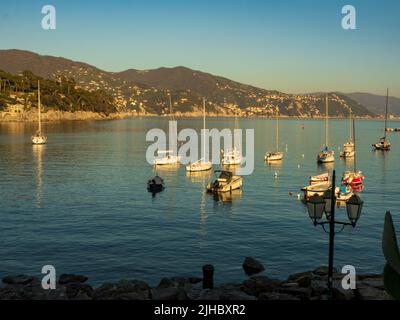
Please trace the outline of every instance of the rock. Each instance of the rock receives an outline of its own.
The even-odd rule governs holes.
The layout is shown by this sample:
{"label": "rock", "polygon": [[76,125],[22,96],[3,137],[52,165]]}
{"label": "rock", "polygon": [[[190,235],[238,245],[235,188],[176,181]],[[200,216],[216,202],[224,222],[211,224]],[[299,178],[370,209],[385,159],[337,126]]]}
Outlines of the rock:
{"label": "rock", "polygon": [[244,261],[242,266],[244,270],[247,275],[253,275],[261,272],[265,270],[264,266],[258,261],[256,259],[249,257],[247,257]]}
{"label": "rock", "polygon": [[198,277],[189,277],[188,279],[191,284],[195,284],[199,283],[203,281],[203,279]]}
{"label": "rock", "polygon": [[311,283],[311,280],[313,276],[312,272],[303,272],[301,273],[294,274],[290,276],[289,276],[287,281],[290,282],[295,282],[299,284],[299,286],[304,287],[309,287]]}
{"label": "rock", "polygon": [[316,279],[311,279],[310,288],[312,292],[312,296],[320,296],[324,294],[327,294],[329,290],[328,289],[327,281],[326,280],[322,280],[318,278],[314,278]]}
{"label": "rock", "polygon": [[383,279],[384,278],[380,277],[378,278],[363,278],[363,280],[360,280],[356,283],[360,286],[370,286],[374,287],[378,289],[384,290],[385,289]]}
{"label": "rock", "polygon": [[186,300],[187,298],[185,291],[181,288],[171,287],[167,288],[155,288],[151,290],[152,299],[155,300],[169,301],[172,300]]}
{"label": "rock", "polygon": [[82,275],[66,274],[62,274],[59,278],[58,283],[62,285],[72,283],[83,283],[87,281],[88,279],[88,277]]}
{"label": "rock", "polygon": [[246,293],[257,297],[263,292],[271,292],[281,284],[282,282],[278,280],[267,278],[269,277],[263,276],[253,276],[244,282],[242,290]]}
{"label": "rock", "polygon": [[225,291],[221,292],[220,296],[220,300],[229,301],[244,301],[257,300],[256,297],[249,295],[242,291],[238,290],[235,290],[231,291]]}
{"label": "rock", "polygon": [[308,300],[311,298],[312,292],[311,288],[304,288],[297,285],[297,288],[296,286],[288,287],[281,287],[277,289],[277,292],[281,294],[285,294],[288,295],[293,296],[301,300]]}
{"label": "rock", "polygon": [[[321,276],[328,275],[328,267],[326,266],[322,266],[317,268],[311,273]],[[337,273],[337,269],[333,268],[333,274]]]}
{"label": "rock", "polygon": [[282,300],[286,301],[293,300],[301,300],[301,299],[295,296],[289,294],[277,292],[265,292],[261,294],[260,293],[259,300]]}
{"label": "rock", "polygon": [[179,277],[172,277],[168,278],[162,278],[157,288],[168,288],[172,287],[177,288],[190,287],[190,286],[192,283],[190,279],[189,278]]}
{"label": "rock", "polygon": [[145,300],[150,299],[151,293],[149,285],[143,281],[134,280],[130,281],[126,280],[122,280],[117,283],[108,283],[101,286],[93,291],[93,299],[100,300],[109,300],[111,299],[116,300],[121,299],[128,300]]}
{"label": "rock", "polygon": [[69,299],[78,299],[79,296],[87,296],[91,298],[93,295],[93,289],[90,285],[78,282],[76,283],[70,283],[65,286],[66,290],[66,294]]}
{"label": "rock", "polygon": [[395,300],[384,290],[383,290],[366,285],[359,285],[361,286],[357,286],[357,288],[355,291],[355,297],[360,300]]}
{"label": "rock", "polygon": [[202,289],[197,299],[195,300],[207,300],[211,301],[220,300],[221,292],[222,291],[218,288],[214,288],[214,289]]}
{"label": "rock", "polygon": [[31,276],[23,275],[19,275],[15,276],[7,276],[2,279],[3,283],[8,284],[25,285],[30,284],[33,280],[34,282],[35,278]]}

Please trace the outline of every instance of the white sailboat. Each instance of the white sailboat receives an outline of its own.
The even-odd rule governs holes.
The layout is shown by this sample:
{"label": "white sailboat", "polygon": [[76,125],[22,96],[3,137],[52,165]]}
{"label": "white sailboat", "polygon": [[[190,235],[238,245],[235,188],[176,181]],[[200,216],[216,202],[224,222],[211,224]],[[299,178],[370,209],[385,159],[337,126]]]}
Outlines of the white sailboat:
{"label": "white sailboat", "polygon": [[350,108],[350,114],[349,118],[350,122],[349,128],[350,132],[349,137],[349,141],[344,144],[343,146],[343,150],[340,154],[340,157],[347,159],[352,158],[355,156],[355,149],[354,138],[352,135],[353,131],[352,124],[353,124],[352,119],[352,111]]}
{"label": "white sailboat", "polygon": [[275,152],[267,152],[264,157],[265,161],[269,162],[280,161],[283,159],[284,155],[284,153],[279,151],[279,109],[277,109],[276,118],[276,147]]}
{"label": "white sailboat", "polygon": [[[190,164],[186,167],[186,171],[190,172],[207,171],[212,169],[212,162],[206,160],[205,158],[201,158],[195,162]],[[206,147],[206,137],[205,132],[206,128],[205,115],[205,98],[203,98],[203,149],[204,155],[205,157]]]}
{"label": "white sailboat", "polygon": [[378,143],[376,143],[372,145],[375,149],[375,150],[386,151],[390,151],[391,147],[391,144],[387,138],[387,131],[388,133],[387,122],[388,113],[389,95],[388,90],[387,88],[386,107],[385,116],[384,133],[384,137],[381,138]]}
{"label": "white sailboat", "polygon": [[328,113],[328,95],[326,95],[326,107],[325,128],[325,144],[320,152],[317,157],[317,161],[320,163],[331,163],[335,161],[334,151],[333,150],[329,150],[328,146],[329,136],[329,129],[328,124],[329,126]]}
{"label": "white sailboat", "polygon": [[41,105],[40,86],[40,82],[38,79],[38,129],[35,134],[35,135],[31,137],[31,140],[33,144],[38,145],[42,144],[46,144],[47,140],[47,137],[43,135],[41,124]]}
{"label": "white sailboat", "polygon": [[[174,150],[158,150],[157,155],[158,153],[158,157],[157,157],[153,160],[153,164],[157,166],[174,165],[179,165],[181,157],[179,155],[175,155],[173,151]],[[171,120],[175,120],[174,119],[172,111],[172,101],[171,96],[169,93],[169,98],[170,110]]]}
{"label": "white sailboat", "polygon": [[[239,151],[235,145],[233,148],[226,148],[228,149],[222,151],[222,162],[221,160],[222,165],[227,166],[236,166],[241,164],[242,162],[242,156],[240,150]],[[235,129],[238,129],[238,123],[237,114],[235,117]]]}

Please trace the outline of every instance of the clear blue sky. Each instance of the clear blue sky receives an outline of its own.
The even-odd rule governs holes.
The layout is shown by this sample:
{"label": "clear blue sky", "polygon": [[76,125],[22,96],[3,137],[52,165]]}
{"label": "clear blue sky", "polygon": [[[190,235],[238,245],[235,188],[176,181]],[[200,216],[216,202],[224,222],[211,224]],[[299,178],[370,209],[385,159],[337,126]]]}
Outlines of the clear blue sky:
{"label": "clear blue sky", "polygon": [[[119,71],[130,68],[143,69],[181,65],[223,76],[242,82],[269,89],[277,89],[286,92],[307,92],[331,90],[350,91],[362,91],[385,94],[385,88],[389,87],[392,95],[400,96],[400,0],[350,0],[346,1],[328,0],[283,0],[279,1],[205,0],[192,1],[188,0],[94,1],[15,0],[2,2],[0,8],[0,49],[17,48],[86,62],[109,71]],[[57,12],[57,31],[45,31],[41,29],[41,7],[46,4],[55,5]],[[357,13],[357,30],[346,31],[341,28],[341,7],[347,4],[355,6]]]}

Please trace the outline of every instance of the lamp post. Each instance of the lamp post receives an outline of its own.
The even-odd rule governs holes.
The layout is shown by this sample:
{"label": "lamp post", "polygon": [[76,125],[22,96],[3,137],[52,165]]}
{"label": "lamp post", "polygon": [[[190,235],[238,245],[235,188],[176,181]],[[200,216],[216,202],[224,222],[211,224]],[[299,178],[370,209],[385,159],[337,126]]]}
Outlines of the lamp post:
{"label": "lamp post", "polygon": [[[346,203],[346,207],[348,218],[350,222],[335,221],[335,208],[336,204],[335,187],[336,173],[333,169],[331,188],[326,191],[323,197],[319,195],[314,195],[307,200],[307,207],[310,218],[313,220],[314,226],[321,225],[325,232],[329,233],[329,252],[328,275],[328,287],[331,297],[332,295],[334,248],[335,226],[337,224],[342,225],[342,229],[338,232],[341,232],[345,226],[349,225],[350,226],[355,227],[358,220],[360,218],[363,202],[360,197],[354,194]],[[329,232],[325,228],[325,224],[329,224]],[[326,221],[321,221],[325,212]]]}

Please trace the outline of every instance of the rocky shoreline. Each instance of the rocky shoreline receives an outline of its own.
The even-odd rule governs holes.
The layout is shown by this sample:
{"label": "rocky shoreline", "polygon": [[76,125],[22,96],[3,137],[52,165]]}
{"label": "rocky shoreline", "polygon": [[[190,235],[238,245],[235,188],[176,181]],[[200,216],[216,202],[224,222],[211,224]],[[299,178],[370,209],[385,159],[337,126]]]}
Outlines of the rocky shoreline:
{"label": "rocky shoreline", "polygon": [[[49,110],[42,113],[42,122],[69,121],[101,120],[114,120],[144,117],[161,117],[158,114],[130,112],[120,112],[107,114],[87,111],[80,111],[70,112],[55,110]],[[0,111],[0,123],[5,122],[37,122],[37,110],[31,110],[23,113]],[[179,112],[173,114],[178,118],[198,118],[203,116],[202,112],[195,112],[190,112],[183,113]],[[235,117],[235,114],[208,113],[206,117],[215,118],[230,118]],[[311,118],[307,117],[297,117],[281,116],[281,118],[290,119],[321,119],[324,117],[315,117]],[[366,118],[357,118],[360,120],[377,120],[381,118],[364,117]],[[272,118],[265,116],[258,116],[254,119],[261,118]],[[347,119],[343,117],[330,117],[337,119]]]}
{"label": "rocky shoreline", "polygon": [[[320,267],[315,270],[293,274],[285,280],[274,279],[264,275],[256,275],[250,276],[241,283],[227,283],[204,289],[203,277],[178,277],[162,278],[157,287],[152,287],[144,281],[138,280],[123,280],[94,287],[87,283],[88,278],[82,275],[64,274],[58,278],[56,289],[52,290],[42,290],[41,279],[25,275],[3,277],[3,285],[0,289],[0,300],[158,300],[167,301],[190,300],[310,300],[329,300],[327,281],[327,267]],[[356,289],[344,290],[340,284],[344,275],[335,271],[334,275],[333,298],[337,300],[394,300],[384,289],[382,275],[376,274],[357,275]],[[246,272],[246,265],[250,267],[251,274],[263,270],[262,265],[253,264],[254,260],[249,263],[244,262],[243,267]]]}

